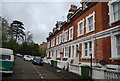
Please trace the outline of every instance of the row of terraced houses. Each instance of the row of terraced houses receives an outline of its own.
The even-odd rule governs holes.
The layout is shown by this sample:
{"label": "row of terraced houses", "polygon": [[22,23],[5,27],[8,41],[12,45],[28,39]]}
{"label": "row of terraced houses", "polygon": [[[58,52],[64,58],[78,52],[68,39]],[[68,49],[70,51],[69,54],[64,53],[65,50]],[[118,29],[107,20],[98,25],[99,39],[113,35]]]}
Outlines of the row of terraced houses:
{"label": "row of terraced houses", "polygon": [[48,37],[47,38],[47,42],[46,61],[51,64],[51,60],[57,62],[57,67],[63,69],[67,70],[76,74],[81,75],[81,66],[86,65],[90,66],[90,60],[91,62],[90,54],[92,54],[92,74],[93,78],[98,79],[120,79],[120,1],[114,0],[112,0],[108,2],[81,2],[79,3],[83,6],[78,8],[77,7],[76,5],[71,5],[69,11],[68,10],[67,20],[65,21],[57,21],[57,22],[52,32],[50,32]]}

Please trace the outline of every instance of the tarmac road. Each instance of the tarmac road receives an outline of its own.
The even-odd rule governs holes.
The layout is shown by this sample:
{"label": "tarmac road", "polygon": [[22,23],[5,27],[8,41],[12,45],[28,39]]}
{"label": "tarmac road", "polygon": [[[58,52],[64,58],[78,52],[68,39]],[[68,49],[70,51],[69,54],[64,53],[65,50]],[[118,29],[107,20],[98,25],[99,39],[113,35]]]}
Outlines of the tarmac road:
{"label": "tarmac road", "polygon": [[62,77],[53,72],[48,69],[43,65],[44,66],[34,65],[30,62],[22,60],[24,59],[20,57],[15,57],[15,62],[14,73],[11,75],[9,75],[3,74],[2,79],[3,81],[6,80],[16,80],[14,81],[19,80],[26,80],[24,81],[29,80],[31,81],[32,80],[46,81],[47,80],[52,81],[56,81],[60,80],[61,81],[65,81]]}

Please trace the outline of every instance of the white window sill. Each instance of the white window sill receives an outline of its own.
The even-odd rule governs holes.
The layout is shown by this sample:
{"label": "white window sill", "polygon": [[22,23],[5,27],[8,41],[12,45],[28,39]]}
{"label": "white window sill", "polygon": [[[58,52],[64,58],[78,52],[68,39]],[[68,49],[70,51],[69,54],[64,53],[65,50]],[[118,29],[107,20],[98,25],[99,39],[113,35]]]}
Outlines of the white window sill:
{"label": "white window sill", "polygon": [[[92,58],[89,57],[81,57],[81,59],[85,60],[89,60]],[[95,58],[93,57],[92,57],[93,60]]]}
{"label": "white window sill", "polygon": [[73,40],[74,39],[69,39],[69,41]]}
{"label": "white window sill", "polygon": [[84,36],[83,35],[85,34],[81,34],[76,37]]}
{"label": "white window sill", "polygon": [[119,21],[120,21],[120,19],[110,22],[110,24],[113,24]]}
{"label": "white window sill", "polygon": [[65,59],[69,57],[63,57]]}
{"label": "white window sill", "polygon": [[59,58],[61,57],[57,57],[55,58]]}
{"label": "white window sill", "polygon": [[93,32],[95,30],[90,30],[92,31],[86,31],[86,34]]}
{"label": "white window sill", "polygon": [[120,57],[111,57],[110,60],[120,60]]}
{"label": "white window sill", "polygon": [[66,42],[67,42],[67,40],[63,41]]}

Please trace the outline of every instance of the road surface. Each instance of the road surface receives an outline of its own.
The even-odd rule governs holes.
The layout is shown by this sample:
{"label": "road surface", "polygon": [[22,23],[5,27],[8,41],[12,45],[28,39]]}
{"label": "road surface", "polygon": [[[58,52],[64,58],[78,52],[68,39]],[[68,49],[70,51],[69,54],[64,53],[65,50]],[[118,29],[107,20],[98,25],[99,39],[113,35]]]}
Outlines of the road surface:
{"label": "road surface", "polygon": [[2,80],[4,81],[5,80],[12,80],[10,79],[14,80],[18,79],[27,80],[31,80],[29,81],[33,80],[34,81],[34,80],[45,81],[49,80],[50,81],[56,81],[60,80],[61,81],[65,81],[62,77],[53,72],[48,69],[43,65],[44,66],[34,65],[30,62],[22,60],[24,59],[20,57],[15,57],[15,62],[14,73],[11,75],[9,75],[3,74]]}

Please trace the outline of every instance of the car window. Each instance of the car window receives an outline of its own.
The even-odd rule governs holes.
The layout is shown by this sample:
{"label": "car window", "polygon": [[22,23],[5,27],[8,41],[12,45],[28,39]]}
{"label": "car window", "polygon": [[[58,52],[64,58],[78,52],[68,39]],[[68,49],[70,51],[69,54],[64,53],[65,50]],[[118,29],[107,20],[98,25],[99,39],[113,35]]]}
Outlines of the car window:
{"label": "car window", "polygon": [[41,59],[41,57],[34,57],[37,59]]}
{"label": "car window", "polygon": [[10,60],[11,59],[10,55],[0,55],[0,59],[5,60]]}

